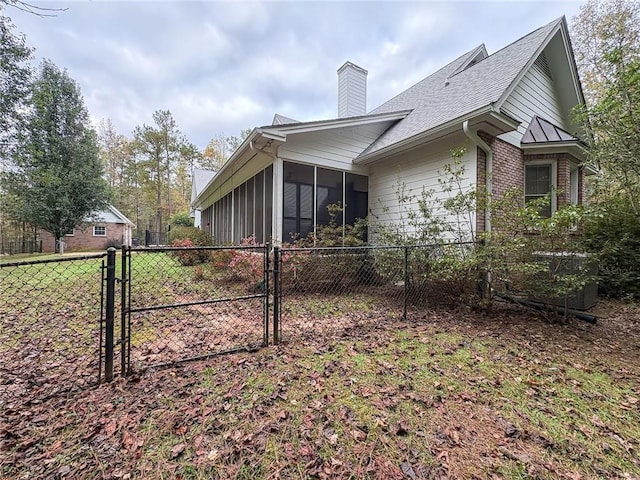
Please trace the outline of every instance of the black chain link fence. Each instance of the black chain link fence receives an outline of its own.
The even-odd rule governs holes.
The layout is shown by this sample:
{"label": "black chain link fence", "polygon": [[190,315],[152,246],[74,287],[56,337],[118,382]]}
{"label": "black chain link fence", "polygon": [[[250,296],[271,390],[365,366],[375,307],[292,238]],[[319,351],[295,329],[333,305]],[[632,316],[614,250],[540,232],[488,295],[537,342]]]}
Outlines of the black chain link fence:
{"label": "black chain link fence", "polygon": [[174,247],[147,249],[124,249],[127,290],[123,310],[126,316],[126,340],[128,352],[127,370],[133,370],[243,349],[255,349],[266,343],[266,329],[268,284],[265,280],[268,254],[268,246],[242,246],[238,247]]}
{"label": "black chain link fence", "polygon": [[[374,328],[384,322],[409,321],[429,315],[429,309],[440,306],[453,306],[478,301],[487,287],[486,256],[474,255],[477,243],[455,243],[421,246],[298,248],[275,248],[270,252],[270,246],[123,248],[118,256],[113,248],[107,253],[81,257],[0,264],[0,408],[8,408],[47,396],[112,379],[114,371],[124,373],[243,349],[252,350],[271,343],[356,334],[355,328]],[[493,285],[506,285],[500,274],[513,281],[519,277],[493,268]],[[554,263],[544,257],[542,271],[551,270]]]}
{"label": "black chain link fence", "polygon": [[5,263],[0,265],[0,410],[13,407],[24,402],[37,401],[43,397],[98,383],[100,366],[99,362],[102,279],[102,266],[106,253],[78,258],[64,258],[51,260]]}
{"label": "black chain link fence", "polygon": [[422,246],[379,246],[336,248],[294,248],[276,249],[279,284],[275,292],[278,298],[277,325],[281,340],[290,340],[297,338],[338,335],[346,335],[355,327],[374,327],[382,322],[412,319],[425,314],[426,310],[436,306],[457,304],[465,296],[479,295],[481,272],[467,261],[476,245],[471,242]]}

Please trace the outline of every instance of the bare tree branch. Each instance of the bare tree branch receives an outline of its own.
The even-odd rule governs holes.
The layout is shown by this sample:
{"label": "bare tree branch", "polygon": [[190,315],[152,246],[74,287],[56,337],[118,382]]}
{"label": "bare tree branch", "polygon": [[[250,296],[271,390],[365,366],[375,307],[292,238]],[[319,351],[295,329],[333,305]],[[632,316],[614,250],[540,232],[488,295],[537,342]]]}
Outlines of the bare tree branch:
{"label": "bare tree branch", "polygon": [[27,2],[22,0],[0,0],[0,4],[4,4],[11,7],[15,8],[21,11],[42,17],[55,17],[61,12],[68,10],[68,8],[49,8],[36,5]]}

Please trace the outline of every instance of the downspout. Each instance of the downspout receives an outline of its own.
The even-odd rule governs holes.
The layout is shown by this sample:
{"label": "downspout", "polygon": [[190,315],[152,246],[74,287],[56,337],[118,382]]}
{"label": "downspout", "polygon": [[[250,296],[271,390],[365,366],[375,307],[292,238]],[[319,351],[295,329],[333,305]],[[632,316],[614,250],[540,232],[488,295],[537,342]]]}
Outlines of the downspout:
{"label": "downspout", "polygon": [[485,169],[485,185],[487,197],[486,200],[484,214],[484,228],[485,232],[491,232],[491,213],[490,209],[491,205],[492,189],[493,155],[492,151],[489,145],[478,136],[476,131],[469,128],[468,120],[463,121],[463,130],[465,134],[475,145],[477,147],[484,151],[486,160]]}

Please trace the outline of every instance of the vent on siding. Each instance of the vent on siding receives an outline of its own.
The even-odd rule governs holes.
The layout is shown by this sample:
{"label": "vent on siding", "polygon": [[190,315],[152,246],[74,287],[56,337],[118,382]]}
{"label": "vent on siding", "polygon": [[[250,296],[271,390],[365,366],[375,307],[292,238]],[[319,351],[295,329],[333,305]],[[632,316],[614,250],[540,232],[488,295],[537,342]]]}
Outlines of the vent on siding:
{"label": "vent on siding", "polygon": [[536,66],[550,79],[552,79],[552,77],[549,65],[546,57],[545,52],[542,52],[535,61],[534,64]]}

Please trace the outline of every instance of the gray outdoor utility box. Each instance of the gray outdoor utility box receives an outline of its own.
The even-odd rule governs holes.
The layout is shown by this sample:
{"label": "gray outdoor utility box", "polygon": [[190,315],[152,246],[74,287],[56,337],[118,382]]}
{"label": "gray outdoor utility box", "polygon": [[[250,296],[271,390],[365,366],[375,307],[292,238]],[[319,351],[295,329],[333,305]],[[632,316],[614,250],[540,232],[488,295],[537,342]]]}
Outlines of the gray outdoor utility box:
{"label": "gray outdoor utility box", "polygon": [[[581,288],[569,296],[549,299],[545,299],[545,303],[553,304],[564,307],[566,305],[569,309],[586,310],[596,305],[598,298],[598,287],[596,278],[598,271],[598,266],[591,256],[583,253],[557,252],[553,253],[549,252],[537,252],[533,255],[537,260],[544,261],[548,263],[550,269],[555,269],[557,274],[561,275],[566,274],[584,274],[590,277],[589,281]],[[542,299],[533,299],[539,301]]]}

